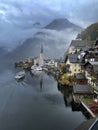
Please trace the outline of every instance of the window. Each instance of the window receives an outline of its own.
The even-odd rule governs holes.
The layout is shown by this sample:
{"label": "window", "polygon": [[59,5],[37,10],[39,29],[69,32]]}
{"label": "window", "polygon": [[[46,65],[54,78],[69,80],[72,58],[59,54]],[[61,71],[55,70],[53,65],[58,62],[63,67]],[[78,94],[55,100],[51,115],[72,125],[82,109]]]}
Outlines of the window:
{"label": "window", "polygon": [[74,71],[76,72],[76,68]]}

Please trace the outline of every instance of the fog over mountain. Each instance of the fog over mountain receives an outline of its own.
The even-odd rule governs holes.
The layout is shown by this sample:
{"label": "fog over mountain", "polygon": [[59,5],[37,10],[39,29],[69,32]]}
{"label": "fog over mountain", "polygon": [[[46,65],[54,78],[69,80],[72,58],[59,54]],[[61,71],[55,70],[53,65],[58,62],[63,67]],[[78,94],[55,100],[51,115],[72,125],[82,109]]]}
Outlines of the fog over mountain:
{"label": "fog over mountain", "polygon": [[[32,58],[39,55],[40,51],[40,48],[41,44],[43,45],[44,49],[45,58],[60,58],[64,53],[68,47],[68,44],[70,44],[71,40],[75,38],[77,33],[81,30],[81,28],[69,22],[68,20],[64,19],[57,19],[50,23],[53,23],[51,27],[50,25],[52,24],[47,25],[48,29],[46,29],[46,27],[41,29],[40,31],[36,33],[30,38],[28,38],[20,45],[5,57],[7,57],[7,59],[17,60],[15,61],[20,60],[30,57]],[[62,23],[63,20],[63,25]],[[67,20],[67,24],[66,22]],[[52,26],[52,30],[51,28]],[[59,31],[58,29],[59,27]],[[53,26],[54,25],[56,26]]]}
{"label": "fog over mountain", "polygon": [[86,27],[92,23],[97,22],[98,20],[98,12],[97,14],[98,6],[98,0],[74,0],[45,0],[44,2],[41,0],[0,0],[0,46],[5,46],[9,48],[10,50],[14,48],[26,39],[26,38],[31,37],[33,37],[31,36],[39,30],[37,29],[45,26],[49,23],[55,19],[61,18],[66,18],[70,20],[71,22],[83,27],[83,28]]}
{"label": "fog over mountain", "polygon": [[12,50],[14,48],[18,45],[23,43],[24,40],[28,38],[33,36],[33,34],[34,34],[39,31],[40,31],[40,27],[38,27],[32,24],[33,25],[29,27],[28,23],[27,26],[23,26],[19,25],[18,27],[12,24],[6,23],[5,22],[1,24],[0,22],[0,31],[2,31],[2,33],[0,33],[0,47],[4,46],[2,47],[6,47],[9,49],[7,50]]}
{"label": "fog over mountain", "polygon": [[[82,26],[82,28],[86,27],[92,23],[98,21],[98,12],[97,14],[98,6],[98,1],[96,0],[73,0],[45,0],[44,2],[41,0],[0,0],[0,47],[6,47],[6,53],[4,49],[2,53],[3,54],[0,58],[4,55],[6,56],[2,58],[2,63],[3,63],[8,60],[11,64],[11,59],[13,62],[17,60],[23,59],[30,56],[30,57],[39,55],[40,49],[40,44],[43,44],[44,48],[44,52],[46,57],[61,57],[70,43],[71,40],[75,38],[78,32],[80,32],[81,28]],[[9,52],[6,54],[7,50]]]}

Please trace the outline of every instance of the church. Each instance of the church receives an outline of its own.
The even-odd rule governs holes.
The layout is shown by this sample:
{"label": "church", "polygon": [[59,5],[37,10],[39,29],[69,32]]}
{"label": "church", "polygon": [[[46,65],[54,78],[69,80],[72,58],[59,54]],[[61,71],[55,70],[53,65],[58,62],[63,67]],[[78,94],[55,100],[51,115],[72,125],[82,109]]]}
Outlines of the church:
{"label": "church", "polygon": [[40,54],[38,57],[34,58],[34,65],[43,66],[44,64],[44,58],[43,49],[43,45],[41,43]]}

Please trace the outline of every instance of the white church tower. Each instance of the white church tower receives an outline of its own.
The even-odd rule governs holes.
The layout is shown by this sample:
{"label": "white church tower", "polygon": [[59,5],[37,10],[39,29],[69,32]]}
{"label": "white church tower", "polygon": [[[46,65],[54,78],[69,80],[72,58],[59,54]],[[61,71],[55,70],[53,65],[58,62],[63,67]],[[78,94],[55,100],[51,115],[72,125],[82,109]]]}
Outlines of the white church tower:
{"label": "white church tower", "polygon": [[41,48],[39,60],[39,65],[42,66],[44,65],[44,60],[43,47],[41,43]]}

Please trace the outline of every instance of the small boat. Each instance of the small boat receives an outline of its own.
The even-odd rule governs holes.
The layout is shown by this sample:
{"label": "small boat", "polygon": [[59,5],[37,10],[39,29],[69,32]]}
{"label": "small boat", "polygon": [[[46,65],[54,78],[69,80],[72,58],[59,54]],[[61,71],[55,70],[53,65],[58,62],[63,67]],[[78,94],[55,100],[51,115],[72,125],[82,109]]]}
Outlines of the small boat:
{"label": "small boat", "polygon": [[25,76],[25,71],[20,71],[22,72],[17,73],[15,77],[15,79],[19,80],[20,79],[24,78]]}
{"label": "small boat", "polygon": [[39,66],[35,68],[35,71],[42,71],[42,67]]}
{"label": "small boat", "polygon": [[32,65],[31,70],[38,71],[42,71],[42,67],[38,66],[33,66]]}
{"label": "small boat", "polygon": [[31,70],[33,70],[38,66],[33,65],[32,67],[31,65]]}

